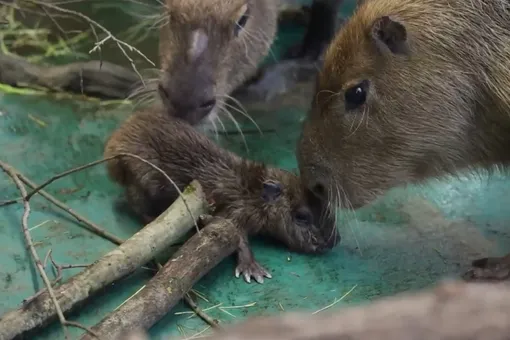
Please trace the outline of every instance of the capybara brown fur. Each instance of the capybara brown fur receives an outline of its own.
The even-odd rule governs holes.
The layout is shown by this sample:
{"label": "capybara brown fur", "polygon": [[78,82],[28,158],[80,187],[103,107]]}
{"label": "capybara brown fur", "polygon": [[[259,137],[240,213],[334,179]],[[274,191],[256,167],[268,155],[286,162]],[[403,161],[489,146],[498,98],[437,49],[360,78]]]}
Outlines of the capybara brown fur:
{"label": "capybara brown fur", "polygon": [[499,0],[365,0],[335,37],[327,51],[310,112],[304,124],[298,150],[300,169],[305,185],[323,200],[329,200],[348,208],[362,207],[392,187],[473,168],[490,168],[495,165],[508,166],[510,157],[510,2]]}
{"label": "capybara brown fur", "polygon": [[205,1],[185,0],[166,0],[164,15],[168,17],[160,31],[160,64],[162,72],[158,89],[168,113],[183,119],[194,126],[199,123],[206,117],[213,117],[224,108],[224,103],[232,91],[255,73],[259,64],[269,52],[277,28],[278,2],[273,0],[209,0]]}
{"label": "capybara brown fur", "polygon": [[[246,234],[239,245],[236,277],[242,274],[249,283],[252,276],[257,282],[263,282],[263,276],[270,277],[269,273],[256,262],[248,244],[248,236],[259,234],[268,236],[284,244],[291,250],[304,253],[322,253],[334,247],[339,241],[334,216],[325,214],[326,210],[315,197],[302,187],[299,177],[291,172],[244,159],[220,147],[184,121],[167,116],[165,112],[154,108],[147,108],[134,113],[110,137],[105,146],[105,158],[124,153],[137,155],[163,170],[182,191],[192,180],[199,180],[209,202],[214,204],[216,214],[232,220]],[[108,162],[107,169],[110,177],[125,188],[130,207],[147,222],[157,217],[178,197],[178,192],[165,176],[149,165],[135,158],[124,156]]]}
{"label": "capybara brown fur", "polygon": [[[168,114],[176,116],[195,126],[207,121],[213,121],[218,114],[226,110],[225,103],[236,89],[250,80],[256,73],[263,59],[270,55],[277,29],[278,20],[279,0],[166,0],[163,13],[164,18],[161,25],[159,49],[161,73],[158,85],[158,92]],[[344,0],[314,0],[311,7],[310,19],[305,36],[293,56],[298,58],[317,59],[332,38],[336,28],[336,18],[339,6]]]}

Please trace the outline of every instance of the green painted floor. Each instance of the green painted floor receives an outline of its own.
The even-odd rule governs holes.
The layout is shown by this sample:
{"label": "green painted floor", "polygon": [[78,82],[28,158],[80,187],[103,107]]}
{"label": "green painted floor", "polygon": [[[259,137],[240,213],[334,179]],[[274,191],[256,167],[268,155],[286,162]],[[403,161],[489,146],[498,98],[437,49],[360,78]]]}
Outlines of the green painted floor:
{"label": "green painted floor", "polygon": [[[224,323],[236,322],[248,316],[273,314],[285,310],[303,310],[313,312],[331,304],[353,288],[351,293],[332,308],[367,302],[378,297],[426,287],[443,278],[457,275],[465,270],[470,261],[481,256],[503,254],[510,249],[509,221],[510,179],[503,175],[495,175],[489,179],[481,175],[433,182],[423,186],[396,189],[370,206],[353,213],[341,212],[342,243],[333,251],[323,256],[304,256],[290,253],[281,247],[255,242],[254,250],[260,263],[271,269],[274,278],[262,284],[248,284],[233,276],[234,260],[228,259],[209,274],[195,287],[208,301],[198,300],[202,308],[214,307],[207,312]],[[128,107],[102,106],[94,102],[0,93],[0,159],[10,163],[38,183],[59,172],[100,158],[105,141],[111,132],[131,112]],[[48,191],[77,211],[122,238],[129,238],[140,227],[124,212],[115,208],[122,190],[108,180],[104,168],[100,166],[65,178],[51,185]],[[33,201],[29,225],[41,258],[52,248],[55,260],[62,264],[90,264],[115,246],[87,231],[38,196]],[[294,148],[305,109],[298,105],[284,104],[265,110],[248,110],[263,130],[274,129],[261,135],[245,134],[249,154],[239,134],[220,139],[221,144],[252,159],[262,160],[285,168],[295,168]],[[0,314],[19,306],[22,300],[43,286],[31,264],[20,229],[21,205],[0,208]],[[71,317],[86,325],[93,325],[140,288],[152,274],[144,269],[111,286]],[[154,339],[163,339],[169,336],[183,335],[189,337],[208,328],[200,319],[179,312],[188,312],[180,305],[150,331]],[[0,174],[0,200],[18,197],[12,183],[4,174]],[[59,325],[53,325],[32,339],[63,339]],[[64,272],[65,278],[76,273],[77,269]],[[253,126],[244,121],[242,126],[253,130]],[[82,331],[73,329],[73,335],[78,337]]]}

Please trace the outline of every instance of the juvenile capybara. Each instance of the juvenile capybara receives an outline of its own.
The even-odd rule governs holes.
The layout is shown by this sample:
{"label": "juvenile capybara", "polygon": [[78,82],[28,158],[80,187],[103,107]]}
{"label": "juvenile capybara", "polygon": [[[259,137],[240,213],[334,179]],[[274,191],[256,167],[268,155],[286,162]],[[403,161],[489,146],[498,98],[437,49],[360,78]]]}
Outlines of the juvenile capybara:
{"label": "juvenile capybara", "polygon": [[[242,275],[248,283],[252,277],[261,284],[265,277],[271,277],[270,273],[256,261],[248,241],[249,236],[261,234],[281,242],[291,250],[303,253],[322,253],[328,251],[339,242],[334,216],[324,214],[325,210],[320,201],[303,189],[300,178],[291,172],[244,159],[222,148],[184,121],[169,117],[159,108],[151,107],[135,112],[109,138],[105,147],[105,157],[128,153],[144,158],[165,172],[182,191],[194,179],[201,183],[208,201],[214,203],[215,213],[231,220],[244,232],[237,251],[238,263],[235,276]],[[121,157],[106,164],[111,179],[123,186],[131,209],[148,223],[161,214],[180,194],[159,171],[135,158]]]}
{"label": "juvenile capybara", "polygon": [[[212,120],[225,109],[225,104],[234,90],[254,76],[259,65],[270,53],[277,29],[279,0],[165,0],[163,14],[165,18],[160,29],[160,42],[159,47],[161,74],[158,84],[158,93],[169,115],[174,115],[193,125],[198,125],[208,118]],[[295,57],[316,59],[329,42],[335,30],[335,20],[338,7],[343,0],[314,0],[311,8],[309,25],[304,39]]]}
{"label": "juvenile capybara", "polygon": [[[494,165],[507,166],[510,160],[510,2],[498,0],[368,0],[363,2],[335,37],[326,52],[323,68],[317,82],[317,90],[298,145],[298,156],[302,178],[307,186],[323,200],[329,200],[346,207],[361,207],[394,186],[457,172],[462,169],[481,167],[488,168]],[[496,259],[483,259],[474,263],[478,271],[474,276],[506,277],[510,271],[510,257],[503,262]],[[501,269],[487,274],[488,267]]]}

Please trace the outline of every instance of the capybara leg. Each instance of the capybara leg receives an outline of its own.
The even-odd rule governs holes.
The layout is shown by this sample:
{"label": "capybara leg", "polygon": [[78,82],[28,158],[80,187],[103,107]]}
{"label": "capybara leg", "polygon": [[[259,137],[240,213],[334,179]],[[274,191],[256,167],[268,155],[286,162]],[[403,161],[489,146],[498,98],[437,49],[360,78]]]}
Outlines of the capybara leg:
{"label": "capybara leg", "polygon": [[239,244],[237,252],[238,259],[237,260],[237,266],[235,270],[235,275],[238,279],[242,275],[246,282],[250,284],[251,281],[252,276],[256,282],[260,283],[264,283],[264,277],[268,278],[272,278],[271,274],[267,270],[257,263],[251,250],[248,243],[247,237],[242,237]]}

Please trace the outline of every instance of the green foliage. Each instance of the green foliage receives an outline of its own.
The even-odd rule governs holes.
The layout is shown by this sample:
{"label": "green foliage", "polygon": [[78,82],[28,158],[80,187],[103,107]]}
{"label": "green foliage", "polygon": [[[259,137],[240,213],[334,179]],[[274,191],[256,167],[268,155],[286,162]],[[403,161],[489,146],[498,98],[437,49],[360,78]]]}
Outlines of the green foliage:
{"label": "green foliage", "polygon": [[21,55],[27,58],[31,62],[39,63],[52,59],[71,55],[75,58],[88,58],[88,55],[76,51],[79,44],[84,43],[90,38],[88,32],[80,32],[73,35],[66,34],[66,38],[57,35],[48,28],[41,27],[40,20],[34,22],[33,27],[27,27],[19,18],[19,13],[15,8],[8,6],[0,7],[0,18],[2,18],[3,24],[0,30],[0,52],[7,55]]}

